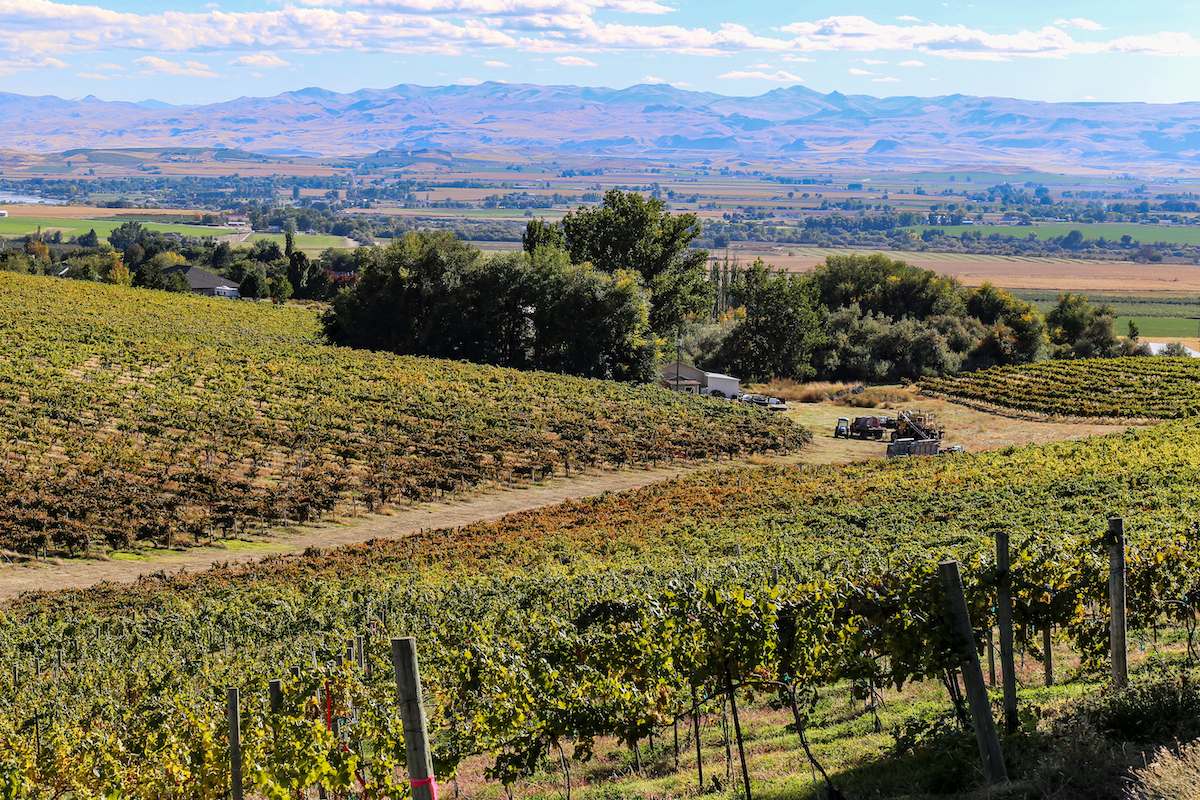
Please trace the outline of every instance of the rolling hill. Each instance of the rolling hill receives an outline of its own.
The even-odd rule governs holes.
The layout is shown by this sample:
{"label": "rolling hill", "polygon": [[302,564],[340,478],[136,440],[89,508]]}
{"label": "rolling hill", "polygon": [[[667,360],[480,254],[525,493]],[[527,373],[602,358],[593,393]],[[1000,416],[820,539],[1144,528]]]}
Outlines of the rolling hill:
{"label": "rolling hill", "polygon": [[274,155],[348,155],[395,149],[437,147],[460,153],[479,150],[588,155],[653,155],[691,159],[737,155],[802,159],[806,164],[851,167],[866,164],[903,168],[957,164],[1154,172],[1167,175],[1191,172],[1200,149],[1200,103],[1161,105],[1134,103],[1047,103],[1005,98],[963,96],[877,98],[863,95],[825,94],[800,86],[780,88],[755,97],[733,97],[656,85],[639,85],[621,89],[486,83],[475,86],[424,87],[404,84],[385,89],[367,89],[345,94],[313,87],[264,98],[246,97],[205,106],[167,107],[160,103],[105,102],[90,96],[78,101],[0,93],[0,148],[37,153],[59,152],[75,148],[187,147],[238,148]]}

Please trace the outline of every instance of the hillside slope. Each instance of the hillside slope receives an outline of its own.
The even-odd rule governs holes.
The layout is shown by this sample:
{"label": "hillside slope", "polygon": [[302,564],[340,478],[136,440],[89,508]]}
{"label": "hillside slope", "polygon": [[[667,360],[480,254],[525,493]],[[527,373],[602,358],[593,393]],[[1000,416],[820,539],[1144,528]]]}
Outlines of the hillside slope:
{"label": "hillside slope", "polygon": [[587,468],[800,448],[808,436],[799,426],[738,404],[679,396],[662,389],[331,347],[317,341],[317,317],[311,311],[0,273],[0,547],[78,551],[143,542],[172,546],[283,521],[311,519],[341,508],[359,510],[428,499],[471,488]]}

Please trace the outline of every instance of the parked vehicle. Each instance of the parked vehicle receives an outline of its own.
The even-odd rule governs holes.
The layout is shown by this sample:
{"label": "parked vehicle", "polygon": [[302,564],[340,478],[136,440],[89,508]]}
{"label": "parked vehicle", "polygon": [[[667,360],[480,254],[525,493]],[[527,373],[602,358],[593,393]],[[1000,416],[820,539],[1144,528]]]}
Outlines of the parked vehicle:
{"label": "parked vehicle", "polygon": [[860,438],[865,439],[872,438],[881,441],[886,429],[880,422],[878,417],[874,416],[864,416],[856,418],[850,426],[851,434]]}
{"label": "parked vehicle", "polygon": [[850,438],[850,420],[846,417],[840,417],[838,420],[833,434],[834,438]]}
{"label": "parked vehicle", "polygon": [[785,401],[779,398],[769,397],[767,404],[767,409],[771,411],[783,412],[788,410],[788,407]]}

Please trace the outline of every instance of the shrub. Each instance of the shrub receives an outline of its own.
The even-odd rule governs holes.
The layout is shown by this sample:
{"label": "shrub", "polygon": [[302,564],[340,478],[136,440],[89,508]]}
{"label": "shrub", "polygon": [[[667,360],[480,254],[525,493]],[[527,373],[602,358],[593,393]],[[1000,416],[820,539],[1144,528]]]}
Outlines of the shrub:
{"label": "shrub", "polygon": [[1160,749],[1151,763],[1143,769],[1133,771],[1134,776],[1138,782],[1131,790],[1133,800],[1200,800],[1200,741],[1194,741],[1173,751],[1165,747]]}

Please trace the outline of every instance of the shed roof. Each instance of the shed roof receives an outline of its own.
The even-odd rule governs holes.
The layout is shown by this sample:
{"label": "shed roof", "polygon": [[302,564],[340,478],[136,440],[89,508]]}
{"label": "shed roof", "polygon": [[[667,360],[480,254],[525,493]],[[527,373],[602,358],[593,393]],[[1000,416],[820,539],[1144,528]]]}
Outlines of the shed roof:
{"label": "shed roof", "polygon": [[220,287],[241,288],[239,283],[220,276],[198,267],[185,265],[180,265],[167,268],[163,270],[164,276],[176,273],[182,273],[193,290],[202,289],[215,289]]}

